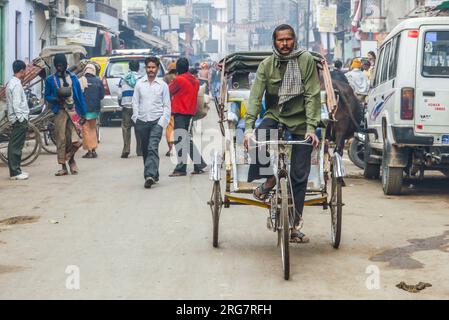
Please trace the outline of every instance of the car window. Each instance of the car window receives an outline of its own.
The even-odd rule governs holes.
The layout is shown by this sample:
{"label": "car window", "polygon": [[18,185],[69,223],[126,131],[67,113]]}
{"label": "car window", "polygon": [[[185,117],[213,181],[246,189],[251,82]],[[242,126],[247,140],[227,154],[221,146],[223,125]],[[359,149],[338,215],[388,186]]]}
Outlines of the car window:
{"label": "car window", "polygon": [[424,77],[449,77],[449,31],[434,31],[430,32],[426,32],[425,36],[424,51],[424,57],[423,62],[422,73]]}
{"label": "car window", "polygon": [[[109,66],[108,68],[107,77],[110,78],[120,78],[128,73],[129,69],[129,61],[111,61]],[[139,60],[140,67],[139,68],[139,72],[138,70],[139,75],[143,76],[145,75],[145,71],[144,60]],[[162,67],[160,69],[159,67],[158,77],[163,77],[164,75]]]}
{"label": "car window", "polygon": [[382,65],[381,78],[380,83],[383,83],[387,81],[388,79],[388,74],[389,58],[390,54],[391,42],[390,43],[389,42],[385,48],[385,50],[384,55],[382,59]]}
{"label": "car window", "polygon": [[380,80],[381,76],[382,63],[385,49],[385,47],[383,47],[380,52],[378,60],[378,62],[376,65],[376,71],[374,83],[374,87],[378,86],[381,82]]}
{"label": "car window", "polygon": [[397,73],[398,59],[399,55],[400,45],[401,36],[400,35],[396,37],[395,37],[393,41],[390,57],[389,72],[389,80],[396,78]]}

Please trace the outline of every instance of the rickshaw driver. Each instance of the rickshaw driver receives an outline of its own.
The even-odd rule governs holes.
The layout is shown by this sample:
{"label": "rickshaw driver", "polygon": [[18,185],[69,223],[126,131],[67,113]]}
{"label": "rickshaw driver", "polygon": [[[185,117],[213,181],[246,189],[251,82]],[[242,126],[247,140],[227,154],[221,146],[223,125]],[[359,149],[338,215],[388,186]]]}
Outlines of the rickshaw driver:
{"label": "rickshaw driver", "polygon": [[[280,124],[284,125],[294,140],[310,140],[311,145],[293,145],[292,147],[290,175],[295,206],[295,224],[291,234],[291,242],[306,243],[311,240],[303,233],[299,231],[311,166],[312,144],[316,149],[319,145],[319,139],[315,132],[320,119],[320,82],[316,64],[312,55],[305,50],[298,49],[296,34],[291,26],[283,24],[277,27],[273,33],[273,55],[264,60],[259,66],[254,84],[251,89],[249,104],[245,120],[245,136],[244,141],[245,149],[249,149],[250,140],[256,139],[262,141],[266,139],[277,140],[277,130]],[[259,158],[263,153],[267,154],[267,147],[262,147],[251,162],[248,175],[248,182],[266,178],[266,181],[254,190],[254,197],[259,200],[265,200],[268,194],[276,186],[276,178],[269,163],[262,164]],[[266,101],[266,112],[260,126],[254,131],[254,125],[259,115],[264,94]],[[276,136],[270,135],[270,130],[276,133]]]}

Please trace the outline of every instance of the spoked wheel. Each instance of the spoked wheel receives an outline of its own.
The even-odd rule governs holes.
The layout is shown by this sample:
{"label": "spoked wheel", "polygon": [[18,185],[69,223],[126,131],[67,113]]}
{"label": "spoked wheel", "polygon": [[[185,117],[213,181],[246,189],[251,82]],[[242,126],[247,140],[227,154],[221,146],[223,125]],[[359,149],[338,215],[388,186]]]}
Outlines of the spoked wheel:
{"label": "spoked wheel", "polygon": [[220,183],[219,181],[215,181],[213,186],[211,198],[209,202],[208,203],[211,209],[212,216],[213,222],[213,245],[216,249],[218,246],[219,223],[219,221],[220,215],[223,204],[223,200],[222,199]]}
{"label": "spoked wheel", "polygon": [[341,178],[337,178],[334,176],[332,168],[331,169],[332,178],[331,185],[331,197],[329,205],[331,212],[331,230],[332,244],[335,249],[339,249],[341,239],[342,217],[342,209],[343,205],[342,200],[342,186],[343,182]]}
{"label": "spoked wheel", "polygon": [[[41,143],[41,138],[39,130],[31,123],[28,123],[28,129],[26,135],[26,139],[22,151],[22,155],[21,166],[27,166],[33,163],[38,157],[41,151],[42,146]],[[9,141],[6,141],[2,139],[2,141],[0,144],[0,158],[4,163],[8,164],[8,145]],[[10,132],[7,133],[9,138]]]}
{"label": "spoked wheel", "polygon": [[57,153],[56,146],[55,132],[54,125],[50,122],[45,130],[41,132],[42,136],[42,148],[47,152],[51,154],[55,154]]}
{"label": "spoked wheel", "polygon": [[280,212],[278,230],[278,234],[281,250],[282,263],[283,267],[284,277],[285,280],[289,280],[290,272],[289,249],[290,234],[289,215],[289,193],[290,189],[288,187],[286,178],[280,178],[281,204],[281,208]]}

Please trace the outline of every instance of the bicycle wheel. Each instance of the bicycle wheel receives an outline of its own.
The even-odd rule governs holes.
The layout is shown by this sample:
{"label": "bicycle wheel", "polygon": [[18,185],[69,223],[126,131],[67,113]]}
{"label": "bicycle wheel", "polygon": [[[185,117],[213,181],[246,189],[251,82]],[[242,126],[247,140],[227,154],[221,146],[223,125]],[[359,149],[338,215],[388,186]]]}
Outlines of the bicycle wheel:
{"label": "bicycle wheel", "polygon": [[213,186],[211,198],[209,202],[208,203],[211,209],[213,222],[213,247],[217,248],[218,246],[219,223],[219,220],[221,211],[223,204],[221,193],[220,181],[215,181]]}
{"label": "bicycle wheel", "polygon": [[280,181],[281,203],[281,207],[279,219],[278,234],[279,239],[280,237],[280,242],[282,262],[284,275],[284,280],[289,280],[290,272],[289,249],[290,234],[289,215],[289,190],[286,178],[281,178]]}
{"label": "bicycle wheel", "polygon": [[51,154],[57,154],[56,143],[55,138],[54,125],[50,122],[45,130],[41,132],[42,134],[42,148],[47,152]]}
{"label": "bicycle wheel", "polygon": [[330,201],[329,206],[331,213],[331,232],[332,244],[335,249],[339,249],[341,239],[342,217],[342,206],[343,208],[342,199],[342,186],[343,182],[341,178],[336,178],[333,172],[333,166],[331,166],[331,173],[332,177],[331,186],[331,197]]}
{"label": "bicycle wheel", "polygon": [[[26,139],[22,151],[22,155],[21,166],[27,166],[33,163],[38,157],[41,151],[42,146],[41,143],[41,138],[39,130],[31,123],[28,123],[28,129],[26,135]],[[7,152],[8,148],[8,141],[3,140],[0,144],[0,157],[3,162],[8,163],[8,156]],[[9,137],[10,132],[6,133]]]}

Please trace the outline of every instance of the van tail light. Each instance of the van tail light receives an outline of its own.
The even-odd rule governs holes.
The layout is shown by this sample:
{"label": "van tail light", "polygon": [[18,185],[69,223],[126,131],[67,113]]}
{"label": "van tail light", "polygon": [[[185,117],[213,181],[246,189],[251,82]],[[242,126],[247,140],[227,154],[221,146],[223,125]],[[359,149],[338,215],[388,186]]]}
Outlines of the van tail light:
{"label": "van tail light", "polygon": [[110,95],[110,91],[107,81],[106,77],[104,76],[102,79],[102,83],[105,91],[105,95]]}
{"label": "van tail light", "polygon": [[419,30],[410,30],[408,33],[408,37],[411,38],[417,39],[419,36]]}
{"label": "van tail light", "polygon": [[414,116],[415,93],[415,92],[413,88],[402,88],[401,95],[401,120],[413,120]]}

